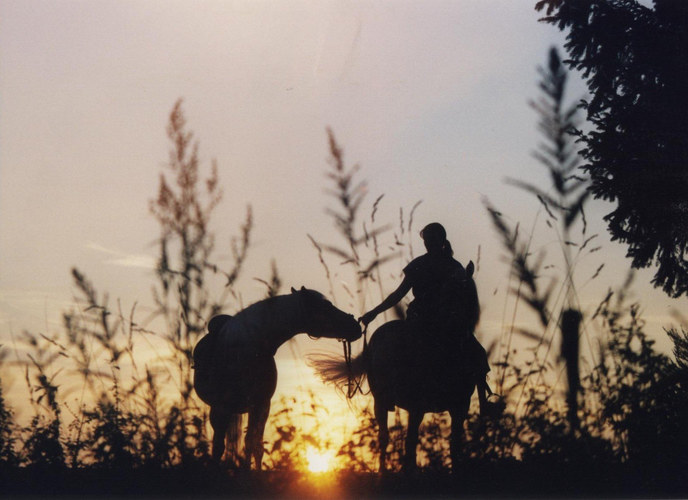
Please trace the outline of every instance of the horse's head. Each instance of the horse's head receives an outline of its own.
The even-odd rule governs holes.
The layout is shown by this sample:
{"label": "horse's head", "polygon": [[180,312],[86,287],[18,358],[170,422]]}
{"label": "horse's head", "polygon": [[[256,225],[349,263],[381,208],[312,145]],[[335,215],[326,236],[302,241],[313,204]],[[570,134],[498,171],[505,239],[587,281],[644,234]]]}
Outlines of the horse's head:
{"label": "horse's head", "polygon": [[476,285],[473,276],[475,270],[475,266],[471,260],[466,267],[466,273],[462,283],[461,296],[462,294],[461,301],[465,306],[466,321],[467,321],[471,330],[474,330],[480,318],[480,308]]}
{"label": "horse's head", "polygon": [[304,329],[310,336],[341,339],[349,341],[354,341],[361,337],[362,333],[360,326],[353,315],[340,310],[336,307],[319,292],[303,287],[299,290],[291,289],[293,295],[297,296],[303,313]]}

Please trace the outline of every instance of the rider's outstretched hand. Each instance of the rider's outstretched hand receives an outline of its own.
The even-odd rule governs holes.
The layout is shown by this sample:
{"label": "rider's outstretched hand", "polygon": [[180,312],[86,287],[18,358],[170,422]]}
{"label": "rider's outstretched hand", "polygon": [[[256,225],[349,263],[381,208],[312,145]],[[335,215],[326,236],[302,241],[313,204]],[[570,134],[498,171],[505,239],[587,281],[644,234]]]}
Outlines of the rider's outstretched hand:
{"label": "rider's outstretched hand", "polygon": [[366,326],[371,322],[374,320],[377,315],[376,311],[370,310],[372,311],[367,312],[362,316],[358,320]]}

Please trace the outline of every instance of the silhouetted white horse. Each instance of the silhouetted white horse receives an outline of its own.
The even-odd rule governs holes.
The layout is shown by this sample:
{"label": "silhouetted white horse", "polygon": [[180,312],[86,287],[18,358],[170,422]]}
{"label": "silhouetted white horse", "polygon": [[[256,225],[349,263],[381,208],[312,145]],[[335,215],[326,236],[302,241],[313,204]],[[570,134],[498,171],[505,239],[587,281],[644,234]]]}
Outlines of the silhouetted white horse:
{"label": "silhouetted white horse", "polygon": [[[309,361],[323,381],[343,387],[353,377],[362,380],[366,375],[374,398],[374,414],[379,427],[380,470],[385,471],[389,434],[387,421],[388,413],[398,406],[408,411],[408,425],[405,446],[404,468],[415,467],[419,427],[425,413],[449,411],[451,416],[451,453],[453,464],[457,460],[464,431],[463,425],[468,413],[471,397],[478,384],[484,392],[488,390],[484,374],[479,374],[468,367],[468,361],[474,353],[474,359],[486,355],[473,336],[480,312],[477,291],[472,276],[474,268],[470,262],[461,290],[461,317],[458,323],[464,331],[451,338],[436,338],[416,330],[417,326],[407,321],[398,320],[385,323],[375,331],[363,352],[349,362],[326,356],[312,356]],[[481,395],[481,408],[486,403]]]}
{"label": "silhouetted white horse", "polygon": [[210,420],[214,435],[212,454],[214,459],[221,460],[225,449],[225,437],[238,441],[240,434],[241,414],[248,413],[249,419],[245,445],[244,467],[250,467],[253,458],[256,468],[260,469],[264,452],[263,435],[270,408],[270,401],[276,389],[277,373],[274,356],[279,346],[299,333],[306,333],[313,337],[335,338],[352,341],[362,336],[360,326],[353,316],[338,309],[320,293],[303,287],[298,291],[292,288],[292,294],[273,297],[253,304],[232,317],[224,315],[213,318],[209,323],[209,333],[199,341],[193,352],[194,366],[194,386],[199,397],[210,406]]}

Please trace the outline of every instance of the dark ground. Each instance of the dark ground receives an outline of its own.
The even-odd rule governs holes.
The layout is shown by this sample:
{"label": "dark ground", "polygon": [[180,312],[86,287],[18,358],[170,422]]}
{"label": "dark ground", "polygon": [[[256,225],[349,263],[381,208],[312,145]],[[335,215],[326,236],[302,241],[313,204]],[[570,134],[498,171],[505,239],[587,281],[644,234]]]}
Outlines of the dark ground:
{"label": "dark ground", "polygon": [[604,471],[592,466],[573,468],[569,465],[511,463],[507,464],[472,464],[463,466],[458,474],[439,472],[419,472],[412,474],[391,473],[382,477],[376,474],[344,472],[321,475],[313,475],[288,471],[228,472],[213,471],[207,468],[120,471],[97,469],[81,469],[43,470],[35,468],[16,468],[0,470],[0,498],[35,498],[58,497],[85,498],[117,498],[128,497],[151,498],[437,498],[688,498],[688,479],[685,471],[671,474],[667,472],[650,474],[627,466],[606,467]]}

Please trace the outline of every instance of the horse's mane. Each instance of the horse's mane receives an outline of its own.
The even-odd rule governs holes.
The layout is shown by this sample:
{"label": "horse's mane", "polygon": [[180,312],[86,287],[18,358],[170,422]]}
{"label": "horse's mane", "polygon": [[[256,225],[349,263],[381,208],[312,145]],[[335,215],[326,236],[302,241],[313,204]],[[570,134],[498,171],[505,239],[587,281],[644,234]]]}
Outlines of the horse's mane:
{"label": "horse's mane", "polygon": [[[227,324],[231,320],[234,326],[230,326],[225,332],[230,332],[230,337],[222,336],[224,342],[242,338],[247,340],[251,337],[244,336],[245,332],[242,326],[253,326],[273,322],[280,319],[284,314],[288,315],[298,309],[294,306],[304,299],[308,302],[323,301],[329,300],[323,294],[318,291],[302,287],[298,290],[292,288],[290,293],[276,295],[259,300],[247,306],[232,316],[226,315],[219,315],[212,318],[208,324],[209,334],[215,333],[220,334]],[[250,331],[257,331],[261,328],[250,328]]]}
{"label": "horse's mane", "polygon": [[241,315],[242,313],[269,306],[282,302],[288,301],[288,299],[297,299],[302,296],[308,298],[320,300],[327,300],[324,294],[315,290],[303,287],[299,290],[292,288],[291,293],[276,295],[259,300],[247,306],[236,314],[235,316]]}
{"label": "horse's mane", "polygon": [[473,278],[471,277],[467,279],[466,291],[467,293],[468,304],[472,304],[471,310],[466,311],[466,317],[471,330],[474,331],[480,319],[481,310],[477,291],[477,287]]}

